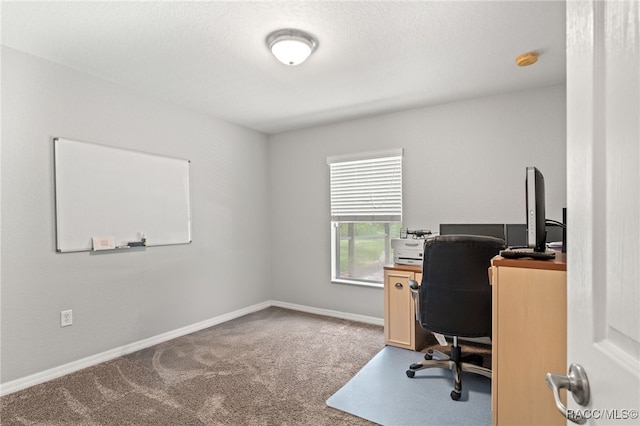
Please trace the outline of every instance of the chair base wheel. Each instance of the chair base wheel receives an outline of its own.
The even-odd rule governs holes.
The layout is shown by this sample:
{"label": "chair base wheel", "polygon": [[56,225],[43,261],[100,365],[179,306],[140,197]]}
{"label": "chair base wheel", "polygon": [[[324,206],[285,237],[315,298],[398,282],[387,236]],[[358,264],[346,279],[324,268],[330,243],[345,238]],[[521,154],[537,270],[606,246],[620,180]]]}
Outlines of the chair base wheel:
{"label": "chair base wheel", "polygon": [[415,375],[415,371],[411,370],[408,370],[407,369],[406,374],[408,378],[413,378]]}
{"label": "chair base wheel", "polygon": [[461,397],[461,392],[458,392],[454,390],[452,390],[450,394],[452,400],[456,401],[460,399]]}

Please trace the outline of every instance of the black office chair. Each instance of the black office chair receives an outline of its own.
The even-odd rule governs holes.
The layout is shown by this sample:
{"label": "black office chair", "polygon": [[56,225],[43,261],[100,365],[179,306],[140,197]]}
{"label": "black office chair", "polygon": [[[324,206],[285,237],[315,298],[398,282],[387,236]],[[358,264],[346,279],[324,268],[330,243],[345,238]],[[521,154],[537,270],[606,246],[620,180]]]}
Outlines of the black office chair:
{"label": "black office chair", "polygon": [[480,337],[491,336],[492,322],[492,302],[488,271],[491,259],[506,247],[503,239],[486,236],[458,235],[446,235],[429,238],[424,242],[423,272],[421,284],[411,280],[410,286],[416,309],[416,317],[422,328],[429,331],[453,337],[450,356],[433,349],[428,350],[424,361],[413,363],[405,373],[410,378],[414,377],[416,371],[426,368],[442,368],[449,369],[453,372],[454,388],[450,395],[454,401],[461,398],[461,371],[467,371],[491,378],[491,369],[481,367],[482,359],[478,354],[463,356],[458,341],[458,337]]}

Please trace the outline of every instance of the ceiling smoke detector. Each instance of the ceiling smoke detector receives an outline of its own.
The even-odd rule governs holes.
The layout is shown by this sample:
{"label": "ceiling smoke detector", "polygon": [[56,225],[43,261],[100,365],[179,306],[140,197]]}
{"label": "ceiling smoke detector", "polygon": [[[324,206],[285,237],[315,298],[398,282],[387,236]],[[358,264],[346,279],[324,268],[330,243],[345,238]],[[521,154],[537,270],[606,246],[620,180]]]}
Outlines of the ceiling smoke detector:
{"label": "ceiling smoke detector", "polygon": [[528,66],[533,64],[537,62],[538,58],[538,52],[532,51],[533,52],[529,52],[519,55],[516,59],[516,64],[521,67]]}

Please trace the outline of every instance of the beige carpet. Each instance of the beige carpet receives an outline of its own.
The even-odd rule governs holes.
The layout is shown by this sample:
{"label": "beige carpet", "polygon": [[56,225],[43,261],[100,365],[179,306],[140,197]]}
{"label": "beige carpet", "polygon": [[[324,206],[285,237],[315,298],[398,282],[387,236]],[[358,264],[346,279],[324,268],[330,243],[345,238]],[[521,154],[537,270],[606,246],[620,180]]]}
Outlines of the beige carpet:
{"label": "beige carpet", "polygon": [[2,426],[17,425],[335,425],[372,425],[368,421],[326,406],[325,401],[346,383],[374,356],[384,347],[383,327],[323,317],[272,307],[81,371],[4,397],[0,401],[0,422]]}

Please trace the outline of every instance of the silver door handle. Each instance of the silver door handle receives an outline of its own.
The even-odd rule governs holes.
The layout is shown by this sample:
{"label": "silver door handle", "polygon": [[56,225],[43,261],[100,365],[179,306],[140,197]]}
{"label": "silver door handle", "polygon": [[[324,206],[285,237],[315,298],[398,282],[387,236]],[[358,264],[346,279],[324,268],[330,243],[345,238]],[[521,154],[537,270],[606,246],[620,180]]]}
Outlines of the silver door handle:
{"label": "silver door handle", "polygon": [[557,407],[564,417],[575,423],[580,424],[586,423],[586,419],[578,414],[569,413],[560,398],[560,389],[565,389],[572,394],[576,403],[582,406],[586,406],[589,402],[590,396],[588,379],[584,368],[578,364],[570,364],[568,375],[563,375],[547,373],[546,378],[547,385],[551,388],[554,394],[554,399]]}

